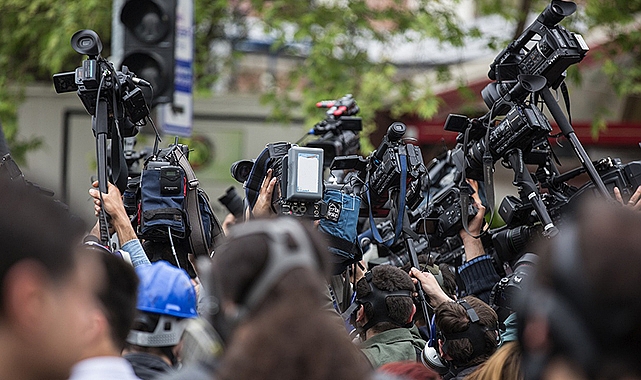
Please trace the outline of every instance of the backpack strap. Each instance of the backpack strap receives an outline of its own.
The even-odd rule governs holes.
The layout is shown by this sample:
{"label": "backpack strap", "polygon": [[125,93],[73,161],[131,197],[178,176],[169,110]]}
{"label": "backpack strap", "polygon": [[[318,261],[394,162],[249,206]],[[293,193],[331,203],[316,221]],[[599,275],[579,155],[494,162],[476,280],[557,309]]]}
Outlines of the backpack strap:
{"label": "backpack strap", "polygon": [[[185,197],[185,207],[189,216],[188,220],[190,229],[189,242],[192,252],[195,256],[210,255],[210,247],[205,238],[205,233],[203,223],[201,222],[202,218],[199,203],[198,194],[199,182],[185,154],[178,149],[174,149],[170,152],[172,157],[185,172],[187,183],[187,191]],[[198,221],[193,223],[190,221]]]}

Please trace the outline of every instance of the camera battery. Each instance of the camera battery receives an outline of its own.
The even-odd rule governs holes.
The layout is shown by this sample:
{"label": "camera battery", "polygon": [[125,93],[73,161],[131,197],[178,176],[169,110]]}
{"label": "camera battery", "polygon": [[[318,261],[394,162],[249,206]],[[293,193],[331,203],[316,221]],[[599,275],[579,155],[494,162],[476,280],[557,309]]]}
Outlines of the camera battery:
{"label": "camera battery", "polygon": [[184,179],[184,174],[183,169],[178,166],[169,165],[160,167],[160,189],[162,195],[176,195],[181,193],[183,188]]}

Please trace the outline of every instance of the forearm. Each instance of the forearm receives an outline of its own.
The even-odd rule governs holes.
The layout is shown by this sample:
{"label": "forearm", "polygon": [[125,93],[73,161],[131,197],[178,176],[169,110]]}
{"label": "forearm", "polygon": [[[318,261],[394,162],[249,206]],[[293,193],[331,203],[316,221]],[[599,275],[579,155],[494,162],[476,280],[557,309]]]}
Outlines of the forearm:
{"label": "forearm", "polygon": [[470,261],[478,257],[485,255],[485,251],[482,243],[480,239],[465,234],[462,237],[464,247],[466,262]]}
{"label": "forearm", "polygon": [[139,240],[138,239],[130,240],[123,244],[121,244],[121,249],[129,253],[131,258],[132,264],[135,267],[143,265],[151,265],[151,264]]}

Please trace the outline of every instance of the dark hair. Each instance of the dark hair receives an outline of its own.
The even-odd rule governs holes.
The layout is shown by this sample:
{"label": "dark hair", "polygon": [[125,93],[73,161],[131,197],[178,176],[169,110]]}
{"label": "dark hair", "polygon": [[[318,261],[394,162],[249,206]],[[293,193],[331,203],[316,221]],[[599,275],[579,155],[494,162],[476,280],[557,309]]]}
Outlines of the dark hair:
{"label": "dark hair", "polygon": [[452,269],[452,267],[447,264],[443,263],[439,264],[439,268],[442,275],[443,281],[442,288],[446,294],[452,298],[456,298],[457,292],[456,275]]}
{"label": "dark hair", "polygon": [[[242,306],[260,273],[265,269],[265,265],[268,258],[269,243],[267,234],[257,233],[227,240],[217,249],[213,259],[213,266],[214,276],[221,285],[222,297]],[[305,229],[308,238],[312,244],[314,253],[319,266],[318,272],[312,278],[328,279],[330,271],[329,254],[324,240],[318,231],[312,229],[308,226],[301,224]],[[278,219],[272,219],[258,222],[261,223],[278,223]],[[296,244],[295,240],[289,236],[288,244],[292,246]],[[234,227],[242,229],[242,224]]]}
{"label": "dark hair", "polygon": [[126,344],[126,339],[132,326],[136,312],[137,289],[139,281],[133,267],[118,257],[105,251],[99,253],[105,272],[106,281],[98,293],[98,297],[111,330],[111,337],[116,347],[120,349],[124,348]]}
{"label": "dark hair", "polygon": [[[471,341],[467,338],[449,339],[447,345],[447,353],[452,359],[451,361],[458,366],[469,366],[478,364],[484,362],[488,358],[496,351],[498,344],[497,338],[498,330],[497,332],[498,317],[491,307],[477,298],[472,296],[467,296],[462,299],[469,304],[479,317],[478,326],[485,328],[484,339],[485,346],[483,352],[474,356],[474,349]],[[444,335],[466,331],[471,323],[472,323],[464,306],[457,302],[442,302],[435,310],[435,317],[437,326],[440,331]]]}
{"label": "dark hair", "polygon": [[[5,277],[13,265],[23,260],[34,260],[41,264],[52,279],[61,279],[71,272],[75,266],[75,255],[85,231],[85,224],[78,218],[69,213],[67,207],[51,198],[45,196],[34,187],[18,181],[14,182],[0,177],[0,249],[2,256],[0,263],[0,283],[4,284]],[[4,300],[2,296],[5,292],[0,292],[0,313],[4,312]]]}
{"label": "dark hair", "polygon": [[[641,281],[638,270],[641,266],[641,213],[626,207],[601,201],[590,200],[581,203],[574,218],[566,223],[565,227],[554,240],[539,242],[540,259],[532,289],[528,290],[525,301],[527,308],[518,310],[517,315],[527,323],[531,313],[539,318],[546,318],[549,330],[548,343],[552,354],[567,358],[585,370],[590,377],[622,378],[626,376],[641,377],[641,364],[638,359],[641,349],[638,343],[641,339],[641,302],[639,296]],[[544,302],[561,304],[564,312],[556,315],[559,309],[547,310],[540,305]],[[524,357],[530,354],[524,342]]]}
{"label": "dark hair", "polygon": [[[401,269],[391,265],[379,265],[371,269],[372,277],[372,283],[379,289],[385,291],[392,291],[405,290],[414,291],[415,288],[410,276]],[[413,311],[413,299],[410,297],[387,297],[386,304],[389,318],[394,322],[380,322],[372,327],[373,331],[380,332],[404,326],[408,323]],[[356,298],[361,299],[372,292],[366,278],[361,278],[356,285]],[[366,317],[371,320],[375,317],[373,306],[366,302],[363,306]]]}
{"label": "dark hair", "polygon": [[[340,319],[334,311],[326,307],[326,283],[324,279],[329,271],[326,247],[316,232],[306,228],[306,237],[312,242],[314,254],[319,258],[320,269],[316,270],[306,267],[297,267],[286,273],[273,285],[262,301],[234,331],[219,368],[217,379],[283,379],[365,379],[372,369],[358,348],[351,342]],[[268,234],[257,233],[229,239],[214,255],[212,269],[217,277],[223,299],[242,305],[247,295],[264,268],[269,256]],[[278,223],[278,218],[264,221],[251,223]],[[296,244],[294,239],[289,239],[291,244]]]}

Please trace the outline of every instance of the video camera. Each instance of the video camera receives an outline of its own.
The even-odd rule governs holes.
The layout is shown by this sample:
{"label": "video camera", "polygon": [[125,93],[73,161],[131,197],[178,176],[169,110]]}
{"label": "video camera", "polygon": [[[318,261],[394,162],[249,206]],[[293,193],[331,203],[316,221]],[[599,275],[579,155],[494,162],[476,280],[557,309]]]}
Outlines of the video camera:
{"label": "video camera", "polygon": [[[482,91],[482,97],[489,108],[498,108],[494,115],[502,115],[509,107],[495,105],[518,85],[517,79],[519,75],[530,75],[541,76],[545,78],[549,87],[557,88],[564,79],[564,72],[570,65],[580,62],[585,56],[589,48],[580,34],[567,31],[564,27],[557,25],[562,20],[576,11],[576,4],[572,2],[559,0],[553,0],[536,19],[517,39],[512,42],[498,55],[490,66],[488,77],[498,82],[488,84]],[[518,96],[510,96],[519,102],[528,93],[517,90]]]}
{"label": "video camera", "polygon": [[[388,215],[389,209],[388,201],[392,192],[405,188],[405,192],[403,202],[408,209],[413,210],[420,204],[424,197],[422,193],[422,182],[427,172],[423,160],[420,147],[405,143],[402,139],[406,131],[405,123],[395,122],[390,125],[386,134],[378,148],[366,158],[356,155],[336,157],[330,166],[330,170],[354,170],[353,177],[347,176],[344,181],[352,185],[356,194],[366,193],[364,208],[369,207],[374,217],[384,217]],[[405,182],[401,181],[402,175],[406,175]]]}
{"label": "video camera", "polygon": [[310,131],[309,134],[320,137],[314,140],[307,142],[304,146],[315,148],[321,148],[324,152],[324,167],[329,167],[335,157],[356,154],[360,148],[360,141],[359,132],[362,131],[362,118],[354,116],[361,110],[350,93],[339,99],[328,101],[320,101],[315,105],[319,108],[327,108],[326,114],[326,118],[317,123]]}
{"label": "video camera", "polygon": [[149,82],[136,77],[125,65],[121,71],[116,71],[112,63],[101,57],[102,44],[98,35],[93,30],[81,30],[72,35],[71,44],[74,50],[80,54],[87,55],[88,59],[82,62],[82,66],[71,72],[54,74],[53,79],[55,89],[57,93],[76,91],[82,103],[89,114],[95,116],[99,97],[106,100],[110,124],[114,122],[114,116],[120,128],[121,137],[130,137],[136,135],[138,131],[136,125],[143,125],[145,117],[149,116],[149,110],[141,88],[137,85],[150,86]]}
{"label": "video camera", "polygon": [[[326,211],[326,207],[322,201],[324,188],[323,177],[323,164],[324,150],[320,148],[301,147],[287,142],[269,143],[257,159],[234,163],[231,168],[232,175],[237,181],[244,183],[249,201],[252,208],[258,196],[262,182],[266,175],[268,169],[272,169],[272,177],[278,179],[272,198],[272,204],[278,214],[311,217],[317,219],[323,216]],[[249,173],[245,174],[249,168]]]}
{"label": "video camera", "polygon": [[[531,152],[535,143],[548,136],[552,129],[547,119],[540,109],[530,104],[514,105],[504,118],[495,126],[486,126],[477,119],[469,119],[464,116],[450,114],[447,119],[444,128],[448,131],[460,132],[457,140],[460,144],[452,152],[453,159],[459,169],[465,168],[467,177],[480,181],[484,180],[483,173],[484,157],[489,155],[492,164],[500,159],[505,158],[507,153],[514,149],[519,149],[526,155]],[[468,128],[470,129],[467,145],[462,141]],[[483,139],[487,132],[489,127],[489,139]]]}

